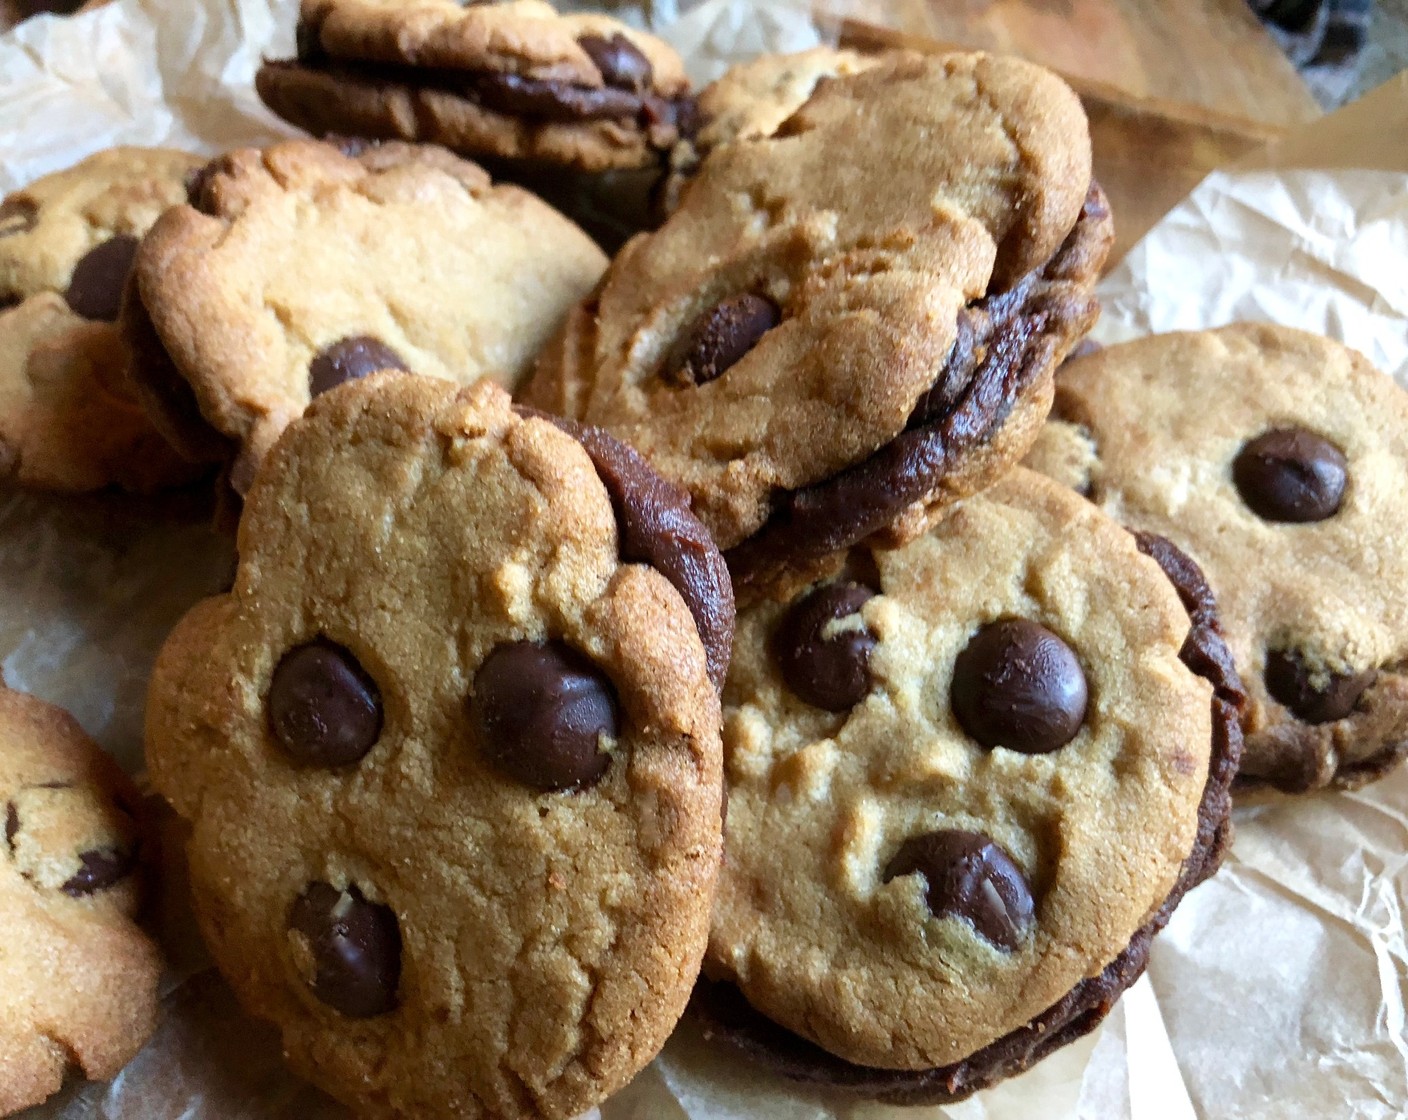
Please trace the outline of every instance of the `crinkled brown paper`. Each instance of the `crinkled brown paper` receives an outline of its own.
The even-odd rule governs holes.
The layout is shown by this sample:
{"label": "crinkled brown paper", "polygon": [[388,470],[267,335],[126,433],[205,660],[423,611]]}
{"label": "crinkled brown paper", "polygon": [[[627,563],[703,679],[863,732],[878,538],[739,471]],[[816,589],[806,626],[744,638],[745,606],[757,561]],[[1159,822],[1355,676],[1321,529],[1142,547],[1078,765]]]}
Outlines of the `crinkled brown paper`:
{"label": "crinkled brown paper", "polygon": [[[1395,1118],[1408,1113],[1408,957],[1403,910],[1408,886],[1408,770],[1358,793],[1316,796],[1240,811],[1238,843],[1221,875],[1190,895],[1155,948],[1147,977],[1131,990],[1097,1035],[1059,1053],[1025,1076],[950,1108],[900,1109],[838,1101],[799,1089],[706,1048],[685,1028],[631,1087],[599,1110],[603,1120],[930,1120],[1270,1118]],[[1106,282],[1102,339],[1258,317],[1322,331],[1362,349],[1381,367],[1408,385],[1408,81],[1403,76],[1360,104],[1303,131],[1254,167],[1215,175],[1161,223]],[[10,683],[61,703],[132,769],[139,768],[144,679],[163,635],[188,604],[219,586],[231,558],[194,500],[60,499],[0,492],[0,662]],[[124,0],[72,20],[35,18],[0,40],[0,191],[115,143],[170,144],[210,152],[288,132],[259,106],[249,82],[260,57],[292,50],[293,0]],[[321,1120],[346,1113],[283,1071],[273,1031],[245,1021],[181,924],[173,945],[172,987],[160,1032],[120,1078],[109,1086],[77,1086],[30,1118]],[[674,3],[616,8],[675,39],[700,79],[759,49],[800,49],[820,38],[805,12],[786,0],[752,6],[711,0],[680,13]]]}

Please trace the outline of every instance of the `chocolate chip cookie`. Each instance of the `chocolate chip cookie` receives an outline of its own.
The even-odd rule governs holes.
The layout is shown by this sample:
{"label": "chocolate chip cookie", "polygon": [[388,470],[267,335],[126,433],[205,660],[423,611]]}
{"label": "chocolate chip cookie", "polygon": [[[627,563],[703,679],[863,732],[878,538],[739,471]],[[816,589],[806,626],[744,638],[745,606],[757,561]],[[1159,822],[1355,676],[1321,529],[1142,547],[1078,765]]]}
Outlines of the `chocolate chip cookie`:
{"label": "chocolate chip cookie", "polygon": [[601,14],[560,14],[541,0],[462,4],[456,0],[422,0],[411,7],[397,0],[303,0],[299,16],[296,59],[267,62],[255,76],[258,93],[275,113],[316,134],[336,133],[437,142],[465,154],[596,171],[658,164],[688,124],[693,105],[681,59],[666,43]]}
{"label": "chocolate chip cookie", "polygon": [[574,1117],[623,1084],[656,1053],[684,1008],[703,953],[722,846],[722,771],[717,688],[732,637],[732,602],[725,565],[682,496],[609,435],[517,410],[492,382],[463,389],[434,379],[383,373],[325,394],[281,438],[248,497],[240,527],[238,576],[231,593],[199,604],[177,628],[159,656],[149,695],[147,751],[154,780],[194,829],[188,849],[196,911],[217,963],[250,1011],[279,1025],[289,1058],[302,1073],[367,1117]]}
{"label": "chocolate chip cookie", "polygon": [[128,356],[114,325],[124,284],[139,238],[165,209],[182,201],[184,177],[201,161],[180,151],[119,147],[99,153],[63,171],[48,175],[0,201],[0,476],[40,490],[83,491],[115,486],[145,492],[189,481],[195,473],[163,440],[139,407],[124,380]]}
{"label": "chocolate chip cookie", "polygon": [[1408,534],[1408,395],[1356,352],[1325,338],[1274,325],[1240,324],[1214,331],[1157,336],[1110,348],[1067,364],[1058,376],[1055,415],[1028,462],[1073,486],[1132,526],[1167,535],[1198,561],[1219,596],[1231,648],[1247,681],[1249,696],[1240,784],[1298,792],[1333,785],[1348,789],[1382,775],[1408,753],[1408,561],[1401,546]]}
{"label": "chocolate chip cookie", "polygon": [[694,128],[675,145],[670,154],[670,173],[662,188],[661,204],[666,214],[678,208],[680,194],[707,153],[725,144],[770,135],[805,102],[822,81],[857,73],[879,64],[882,57],[822,46],[789,55],[766,54],[734,66],[698,93]]}
{"label": "chocolate chip cookie", "polygon": [[124,327],[139,358],[132,369],[141,397],[166,436],[193,461],[232,461],[231,482],[241,495],[281,430],[318,394],[345,380],[380,370],[408,370],[465,384],[488,376],[511,388],[573,305],[591,289],[606,266],[605,256],[577,227],[524,190],[492,184],[482,169],[433,146],[293,141],[226,154],[205,167],[192,185],[190,202],[162,216],[136,254],[134,296],[124,314]]}
{"label": "chocolate chip cookie", "polygon": [[897,549],[853,548],[839,576],[784,599],[742,610],[724,704],[728,850],[697,1007],[712,1034],[794,1076],[904,1103],[954,1101],[1018,1071],[1094,1027],[1144,967],[1149,943],[1186,892],[1216,868],[1229,834],[1230,785],[1238,756],[1240,685],[1219,635],[1211,597],[1192,563],[1161,539],[1137,539],[1067,489],[1020,468],[983,493],[960,501],[934,529]]}
{"label": "chocolate chip cookie", "polygon": [[595,296],[571,315],[523,393],[529,404],[610,428],[691,495],[697,512],[725,550],[738,587],[746,593],[813,569],[846,546],[869,537],[912,538],[939,508],[991,481],[1024,453],[1048,411],[1051,368],[1089,327],[1097,310],[1091,289],[1109,246],[1111,226],[1102,195],[1091,183],[1089,133],[1076,95],[1050,73],[1018,60],[973,54],[926,57],[906,54],[817,86],[808,100],[770,135],[717,148],[705,159],[675,212],[658,232],[634,239],[618,254]]}
{"label": "chocolate chip cookie", "polygon": [[69,1071],[94,1079],[111,1079],[136,1054],[155,1027],[161,955],[133,921],[139,903],[137,795],[119,769],[64,711],[0,685],[0,810],[4,815],[4,845],[0,855],[0,1059],[0,1115],[37,1105],[58,1090]]}

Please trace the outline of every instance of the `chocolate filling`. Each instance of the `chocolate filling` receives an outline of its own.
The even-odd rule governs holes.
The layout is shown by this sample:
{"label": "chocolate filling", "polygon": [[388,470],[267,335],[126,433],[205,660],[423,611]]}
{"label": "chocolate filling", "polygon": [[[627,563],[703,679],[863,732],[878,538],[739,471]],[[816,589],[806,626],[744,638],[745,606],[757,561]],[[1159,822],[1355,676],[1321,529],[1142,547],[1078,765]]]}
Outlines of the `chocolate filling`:
{"label": "chocolate filling", "polygon": [[1187,667],[1213,685],[1211,754],[1207,779],[1199,806],[1197,835],[1174,887],[1154,916],[1133,935],[1127,947],[1097,976],[1081,981],[1062,999],[1025,1025],[960,1061],[944,1067],[910,1071],[866,1067],[847,1062],[764,1017],[731,983],[700,979],[689,1008],[708,1039],[721,1043],[793,1080],[838,1088],[857,1095],[903,1106],[953,1103],[1026,1070],[1050,1053],[1093,1030],[1146,967],[1152,938],[1164,927],[1184,895],[1215,872],[1231,839],[1231,785],[1239,762],[1242,742],[1238,715],[1246,699],[1221,633],[1213,596],[1196,564],[1167,540],[1151,534],[1135,534],[1139,548],[1161,565],[1189,612],[1191,627],[1180,654]]}
{"label": "chocolate filling", "polygon": [[1101,188],[1093,182],[1074,229],[1049,261],[1004,291],[989,294],[960,311],[955,342],[935,382],[916,402],[905,431],[865,460],[821,482],[778,496],[768,522],[753,536],[725,553],[737,587],[764,584],[787,568],[843,550],[893,523],[906,508],[929,497],[943,478],[957,470],[965,456],[994,437],[1016,405],[1051,366],[1066,323],[1086,318],[1094,312],[1094,299],[1081,279],[1097,270],[1106,250],[1109,209]]}
{"label": "chocolate filling", "polygon": [[621,85],[585,86],[557,79],[537,79],[500,71],[421,67],[407,64],[331,59],[321,47],[313,30],[299,27],[299,48],[296,60],[270,62],[265,65],[284,68],[299,66],[356,80],[389,83],[420,89],[433,89],[468,99],[496,112],[533,121],[568,124],[600,120],[634,120],[645,129],[664,124],[681,128],[695,116],[694,97],[665,98],[629,81]]}
{"label": "chocolate filling", "polygon": [[675,587],[691,613],[706,653],[709,676],[716,689],[722,689],[731,654],[734,626],[734,599],[726,565],[706,529],[692,513],[687,495],[658,476],[639,453],[602,430],[533,409],[515,405],[518,415],[546,420],[576,440],[588,454],[610,496],[619,527],[621,559],[653,566]]}

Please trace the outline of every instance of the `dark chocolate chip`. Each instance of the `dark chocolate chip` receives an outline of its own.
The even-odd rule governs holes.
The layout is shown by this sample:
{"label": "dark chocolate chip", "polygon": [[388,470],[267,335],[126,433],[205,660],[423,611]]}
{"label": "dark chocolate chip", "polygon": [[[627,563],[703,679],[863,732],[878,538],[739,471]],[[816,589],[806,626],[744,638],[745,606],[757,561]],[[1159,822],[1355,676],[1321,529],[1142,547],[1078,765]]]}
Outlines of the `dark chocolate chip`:
{"label": "dark chocolate chip", "polygon": [[38,222],[38,206],[28,198],[9,198],[0,204],[0,239],[28,232],[34,229]]}
{"label": "dark chocolate chip", "polygon": [[1077,734],[1084,720],[1088,697],[1086,677],[1073,650],[1059,637],[1040,624],[1024,619],[1007,619],[988,624],[978,631],[955,661],[951,695],[954,714],[968,735],[989,748],[1004,747],[1029,754],[1048,753],[1065,745]]}
{"label": "dark chocolate chip", "polygon": [[7,806],[5,836],[7,845],[13,854],[14,848],[14,839],[18,832],[19,826],[17,807],[13,801],[8,801]]}
{"label": "dark chocolate chip", "polygon": [[609,39],[594,35],[585,35],[577,41],[599,70],[606,85],[638,93],[650,89],[653,77],[653,67],[645,55],[625,36],[618,32]]}
{"label": "dark chocolate chip", "polygon": [[475,98],[486,107],[503,113],[532,119],[570,123],[587,120],[637,118],[647,105],[640,95],[613,87],[592,88],[577,86],[561,80],[535,79],[511,73],[483,72],[473,76],[470,87]]}
{"label": "dark chocolate chip", "polygon": [[1376,676],[1372,670],[1355,674],[1329,674],[1319,688],[1312,681],[1311,672],[1299,654],[1293,651],[1272,650],[1267,653],[1264,677],[1269,695],[1303,722],[1313,724],[1333,722],[1344,718],[1352,712],[1359,698]]}
{"label": "dark chocolate chip", "polygon": [[7,293],[0,293],[0,311],[7,310],[17,306],[23,301],[21,296],[17,294]]}
{"label": "dark chocolate chip", "polygon": [[310,393],[315,397],[347,381],[359,379],[379,371],[388,370],[409,371],[405,361],[393,350],[377,339],[369,336],[359,335],[344,338],[323,349],[310,363]]}
{"label": "dark chocolate chip", "polygon": [[117,319],[123,291],[138,245],[138,239],[128,235],[117,235],[91,249],[75,266],[66,296],[69,306],[82,317],[93,320],[111,322]]}
{"label": "dark chocolate chip", "polygon": [[299,61],[308,63],[317,61],[325,56],[320,40],[322,20],[301,19],[297,23],[295,32],[296,42],[296,56]]}
{"label": "dark chocolate chip", "polygon": [[978,934],[999,948],[1009,951],[1017,950],[1034,920],[1034,904],[1031,889],[1023,872],[1000,846],[984,835],[960,830],[942,830],[908,838],[886,867],[882,878],[887,883],[898,876],[921,874],[927,882],[926,902],[934,917],[954,916],[971,924]]}
{"label": "dark chocolate chip", "polygon": [[110,888],[128,876],[135,865],[136,858],[134,851],[112,848],[85,851],[79,855],[80,869],[59,888],[69,896],[78,898]]}
{"label": "dark chocolate chip", "polygon": [[389,1012],[396,1007],[401,968],[401,938],[396,914],[387,906],[368,901],[354,884],[342,892],[325,882],[312,881],[290,909],[289,928],[307,938],[316,971],[310,988],[318,999],[348,1018],[368,1018]]}
{"label": "dark chocolate chip", "polygon": [[557,791],[586,787],[599,781],[610,766],[611,756],[602,750],[601,739],[618,735],[617,701],[609,681],[586,658],[558,640],[542,644],[517,640],[495,648],[477,672],[469,708],[473,737],[487,761],[497,770],[536,790]]}
{"label": "dark chocolate chip", "polygon": [[743,358],[760,340],[764,334],[779,324],[781,316],[777,305],[767,298],[752,294],[743,294],[722,301],[706,312],[696,321],[683,347],[665,366],[663,374],[666,379],[682,385],[698,385],[714,380]]}
{"label": "dark chocolate chip", "polygon": [[875,592],[854,582],[820,587],[792,605],[783,617],[772,639],[772,653],[788,689],[808,703],[832,712],[848,711],[868,695],[873,685],[868,661],[877,641],[872,631],[863,624],[826,631],[840,620],[856,615]]}
{"label": "dark chocolate chip", "polygon": [[370,751],[379,738],[383,720],[382,702],[377,686],[349,650],[323,638],[287,651],[274,671],[268,695],[268,710],[274,738],[295,761],[314,765],[341,766],[356,763]]}
{"label": "dark chocolate chip", "polygon": [[1243,500],[1251,510],[1267,521],[1290,523],[1318,522],[1334,515],[1340,507],[1347,480],[1347,462],[1342,452],[1323,437],[1302,428],[1271,430],[1247,443],[1235,459],[1232,469],[1234,481]]}

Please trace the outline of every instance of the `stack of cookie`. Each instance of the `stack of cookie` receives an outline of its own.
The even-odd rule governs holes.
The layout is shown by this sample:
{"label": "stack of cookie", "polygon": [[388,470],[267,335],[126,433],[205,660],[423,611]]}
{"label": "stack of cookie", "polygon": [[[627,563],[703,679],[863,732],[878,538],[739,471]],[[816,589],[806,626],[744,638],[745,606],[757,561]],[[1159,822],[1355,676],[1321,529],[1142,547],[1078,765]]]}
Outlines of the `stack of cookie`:
{"label": "stack of cookie", "polygon": [[[538,0],[463,7],[452,0],[304,0],[296,59],[265,64],[257,87],[274,111],[326,137],[232,152],[205,164],[175,153],[108,152],[6,199],[0,218],[1,443],[8,472],[34,487],[147,489],[212,478],[238,520],[239,565],[229,592],[195,606],[166,642],[149,688],[147,746],[152,779],[186,821],[193,906],[217,963],[247,1008],[279,1025],[292,1065],[364,1116],[569,1117],[604,1100],[651,1060],[689,1006],[709,1037],[791,1077],[897,1103],[951,1102],[1018,1072],[1095,1027],[1146,965],[1152,939],[1226,849],[1233,783],[1301,791],[1380,775],[1408,750],[1403,674],[1408,618],[1395,552],[1408,415],[1404,394],[1345,348],[1295,331],[1245,326],[1083,352],[1112,230],[1078,100],[1054,75],[1012,58],[816,52],[749,62],[693,97],[668,46],[601,16],[559,16]],[[471,157],[528,182],[625,170],[653,182],[658,222],[608,257],[573,222],[527,190],[493,180]],[[33,859],[11,823],[11,862]]]}

